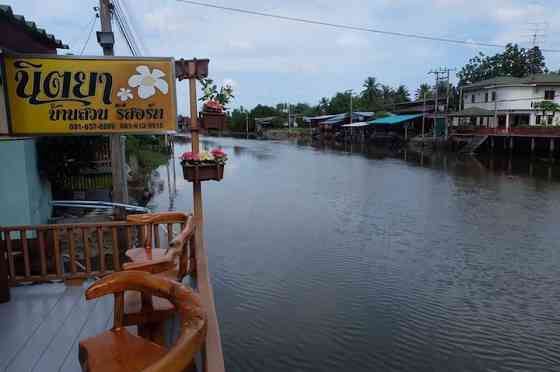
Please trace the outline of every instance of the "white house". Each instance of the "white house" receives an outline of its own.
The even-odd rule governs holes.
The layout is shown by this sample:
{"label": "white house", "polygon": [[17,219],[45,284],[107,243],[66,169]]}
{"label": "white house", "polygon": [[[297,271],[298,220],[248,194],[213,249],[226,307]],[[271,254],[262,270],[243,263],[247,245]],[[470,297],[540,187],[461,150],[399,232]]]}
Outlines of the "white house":
{"label": "white house", "polygon": [[[527,125],[560,125],[560,113],[544,112],[536,109],[536,104],[545,100],[553,101],[560,104],[560,74],[536,74],[524,78],[500,77],[477,82],[463,87],[461,91],[463,103],[460,118],[469,117],[471,124],[482,127],[508,129],[513,127]],[[457,119],[454,124],[458,123]]]}

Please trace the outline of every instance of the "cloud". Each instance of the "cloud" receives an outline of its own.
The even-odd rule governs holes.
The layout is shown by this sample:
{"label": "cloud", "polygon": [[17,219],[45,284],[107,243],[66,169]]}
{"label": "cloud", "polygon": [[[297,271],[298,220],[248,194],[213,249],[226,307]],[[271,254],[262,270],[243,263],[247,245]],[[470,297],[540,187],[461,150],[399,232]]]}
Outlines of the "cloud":
{"label": "cloud", "polygon": [[[231,79],[239,87],[233,105],[253,106],[259,103],[274,104],[280,101],[305,101],[314,104],[322,97],[351,88],[358,90],[366,76],[376,76],[380,82],[393,85],[406,84],[412,92],[421,82],[431,82],[426,71],[442,65],[459,68],[480,50],[486,54],[494,54],[499,49],[465,45],[457,45],[345,30],[330,27],[292,22],[195,6],[173,0],[120,0],[136,23],[138,36],[142,38],[153,56],[173,56],[177,58],[210,57],[210,75],[216,82]],[[550,21],[550,34],[560,32],[560,9],[550,0],[536,3],[518,0],[348,0],[343,3],[332,0],[270,0],[266,2],[254,0],[237,0],[234,5],[228,0],[213,0],[216,4],[326,22],[417,34],[502,43],[521,42],[528,46],[528,22],[536,20]],[[12,5],[15,12],[24,15],[79,50],[86,40],[87,27],[93,16],[92,7],[97,5],[98,0],[57,0],[44,7],[44,0],[19,0]],[[187,111],[184,84],[178,83],[179,112]],[[85,53],[101,55],[94,34]],[[548,65],[558,70],[559,56],[551,53],[546,54]],[[121,36],[117,35],[116,53],[129,54]],[[547,47],[559,47],[553,38],[548,38]]]}

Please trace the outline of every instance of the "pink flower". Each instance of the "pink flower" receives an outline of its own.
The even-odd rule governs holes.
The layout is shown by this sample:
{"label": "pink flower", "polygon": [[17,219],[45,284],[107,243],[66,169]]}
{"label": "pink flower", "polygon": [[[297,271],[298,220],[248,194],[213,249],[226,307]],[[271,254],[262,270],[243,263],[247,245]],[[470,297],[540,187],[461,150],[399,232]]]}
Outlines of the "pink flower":
{"label": "pink flower", "polygon": [[181,160],[188,161],[198,161],[199,159],[199,155],[189,151],[190,152],[186,152],[181,155]]}
{"label": "pink flower", "polygon": [[211,150],[211,154],[216,158],[218,158],[225,157],[226,155],[224,151],[218,148]]}

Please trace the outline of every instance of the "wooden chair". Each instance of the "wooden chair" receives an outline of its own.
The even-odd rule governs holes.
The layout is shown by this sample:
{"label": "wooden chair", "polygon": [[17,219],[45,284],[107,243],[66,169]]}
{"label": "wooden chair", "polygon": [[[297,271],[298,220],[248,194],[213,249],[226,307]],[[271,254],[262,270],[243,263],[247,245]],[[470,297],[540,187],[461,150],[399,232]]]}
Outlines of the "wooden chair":
{"label": "wooden chair", "polygon": [[[123,264],[123,269],[148,272],[155,275],[181,283],[188,274],[194,273],[195,261],[195,227],[193,218],[189,218],[183,230],[171,241],[170,246],[163,257],[156,259],[127,263]],[[124,299],[124,316],[123,321],[125,326],[132,325],[138,325],[138,334],[162,345],[163,343],[163,322],[173,316],[174,308],[171,302],[163,298],[153,297],[147,294],[133,291],[126,291]]]}
{"label": "wooden chair", "polygon": [[[193,216],[178,212],[157,212],[159,213],[135,214],[127,216],[127,222],[145,224],[144,231],[144,238],[142,242],[142,247],[129,249],[124,253],[133,261],[142,261],[163,258],[168,250],[160,248],[153,248],[154,232],[154,225],[165,224],[170,228],[170,223],[175,223],[180,222],[184,224]],[[157,229],[154,234],[158,234]],[[170,232],[167,236],[171,236]]]}
{"label": "wooden chair", "polygon": [[[152,372],[182,372],[193,363],[194,357],[200,350],[206,334],[206,317],[199,299],[197,295],[179,283],[145,272],[134,271],[125,271],[112,274],[96,282],[86,290],[85,297],[89,300],[113,293],[115,297],[113,328],[99,335],[80,341],[79,346],[79,359],[83,372],[109,372],[126,371],[133,372],[137,371]],[[181,316],[181,332],[177,341],[169,350],[146,339],[132,334],[124,328],[124,293],[131,290],[138,291],[154,296],[163,297],[173,304],[176,312]]]}

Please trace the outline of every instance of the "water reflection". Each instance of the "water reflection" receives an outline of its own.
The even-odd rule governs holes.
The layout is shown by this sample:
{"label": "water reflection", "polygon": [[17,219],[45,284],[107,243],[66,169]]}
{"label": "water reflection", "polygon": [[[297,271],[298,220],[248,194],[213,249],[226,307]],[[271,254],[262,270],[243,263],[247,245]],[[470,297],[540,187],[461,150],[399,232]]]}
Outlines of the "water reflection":
{"label": "water reflection", "polygon": [[[560,187],[557,164],[496,157],[460,157],[450,154],[408,151],[359,145],[334,146],[213,138],[208,147],[223,147],[229,156],[222,182],[204,182],[205,236],[228,371],[519,371],[555,371],[560,364],[560,298],[559,293],[560,231],[555,224],[560,218]],[[177,160],[177,193],[172,208],[192,210],[192,185],[184,181]],[[166,190],[154,198],[154,207],[164,210],[170,207]],[[177,154],[190,148],[188,144],[177,145]]]}

